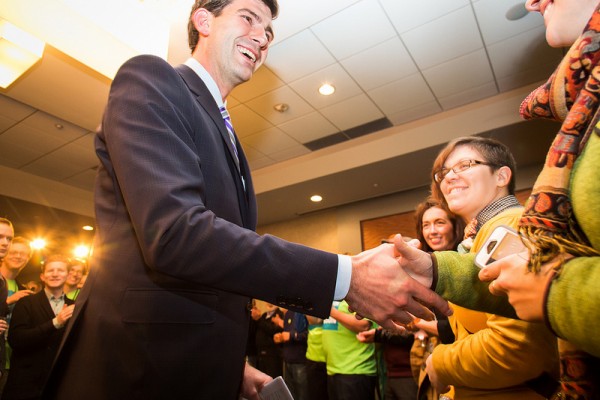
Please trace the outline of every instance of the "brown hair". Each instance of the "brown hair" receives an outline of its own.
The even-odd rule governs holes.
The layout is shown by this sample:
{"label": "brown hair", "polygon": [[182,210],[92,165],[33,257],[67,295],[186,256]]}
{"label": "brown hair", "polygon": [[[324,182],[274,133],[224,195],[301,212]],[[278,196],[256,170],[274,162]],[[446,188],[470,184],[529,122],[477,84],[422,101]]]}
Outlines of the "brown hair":
{"label": "brown hair", "polygon": [[[190,17],[188,23],[188,41],[191,52],[195,50],[199,40],[199,33],[195,27],[193,22],[192,17],[196,10],[203,8],[212,13],[216,18],[220,15],[225,7],[232,3],[235,0],[195,0],[190,13]],[[270,10],[274,20],[278,14],[278,5],[277,0],[261,0]]]}
{"label": "brown hair", "polygon": [[69,258],[61,254],[51,254],[45,259],[41,266],[41,272],[44,273],[47,265],[53,262],[62,262],[66,264],[67,266],[67,271],[69,271],[71,266],[71,262]]}
{"label": "brown hair", "polygon": [[495,139],[476,136],[470,136],[468,137],[460,137],[448,143],[445,148],[440,151],[434,162],[431,173],[431,196],[446,207],[447,205],[445,199],[440,190],[440,183],[436,182],[434,177],[437,172],[441,171],[449,155],[458,147],[465,146],[473,149],[480,153],[484,162],[488,163],[493,172],[506,165],[511,171],[511,177],[507,187],[509,195],[514,195],[515,191],[516,162],[509,147]]}
{"label": "brown hair", "polygon": [[465,222],[450,211],[448,208],[433,197],[429,197],[416,207],[415,214],[415,218],[417,239],[420,241],[422,250],[429,252],[433,251],[426,241],[423,234],[423,221],[422,221],[424,213],[429,209],[435,207],[442,209],[446,214],[453,227],[453,237],[450,248],[446,250],[456,250],[463,238],[465,226]]}

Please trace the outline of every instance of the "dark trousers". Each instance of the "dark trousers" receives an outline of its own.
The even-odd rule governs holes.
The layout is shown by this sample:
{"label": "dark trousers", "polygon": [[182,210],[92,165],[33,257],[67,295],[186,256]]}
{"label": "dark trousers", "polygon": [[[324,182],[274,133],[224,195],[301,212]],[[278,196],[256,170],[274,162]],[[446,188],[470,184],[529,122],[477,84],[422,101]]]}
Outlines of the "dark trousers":
{"label": "dark trousers", "polygon": [[304,362],[300,363],[284,363],[284,379],[292,395],[295,400],[307,400],[312,399],[307,394],[308,384],[306,370],[306,365]]}
{"label": "dark trousers", "polygon": [[359,375],[349,375],[337,374],[328,376],[328,391],[330,400],[375,400],[375,393],[377,382],[377,376]]}
{"label": "dark trousers", "polygon": [[329,400],[327,385],[327,379],[326,362],[318,362],[307,360],[306,363],[306,367],[308,387],[308,399],[313,400]]}
{"label": "dark trousers", "polygon": [[386,383],[385,396],[385,400],[416,400],[417,398],[418,386],[413,377],[404,377],[392,378],[388,377]]}

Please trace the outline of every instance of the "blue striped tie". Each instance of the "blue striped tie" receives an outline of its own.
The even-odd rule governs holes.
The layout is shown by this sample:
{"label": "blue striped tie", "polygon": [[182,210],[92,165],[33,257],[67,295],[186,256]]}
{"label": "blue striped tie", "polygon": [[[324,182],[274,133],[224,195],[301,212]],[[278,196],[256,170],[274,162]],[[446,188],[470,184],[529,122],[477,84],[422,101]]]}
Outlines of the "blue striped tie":
{"label": "blue striped tie", "polygon": [[239,164],[239,157],[236,145],[236,141],[234,133],[234,130],[232,125],[230,116],[225,106],[221,106],[223,107],[220,107],[221,114],[228,132],[230,140],[233,146],[234,151],[236,158],[236,163]]}

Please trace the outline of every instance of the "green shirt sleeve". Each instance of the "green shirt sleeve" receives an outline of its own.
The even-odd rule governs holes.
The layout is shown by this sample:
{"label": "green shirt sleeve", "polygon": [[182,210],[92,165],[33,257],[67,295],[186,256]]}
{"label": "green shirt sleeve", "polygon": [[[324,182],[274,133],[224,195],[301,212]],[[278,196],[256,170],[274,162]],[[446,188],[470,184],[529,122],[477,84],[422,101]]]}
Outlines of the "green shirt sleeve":
{"label": "green shirt sleeve", "polygon": [[558,336],[572,343],[577,347],[600,358],[600,339],[596,333],[600,330],[600,323],[598,306],[600,302],[600,290],[598,290],[598,282],[600,282],[600,257],[579,257],[571,260],[564,265],[559,275],[551,283],[546,304],[547,321]]}
{"label": "green shirt sleeve", "polygon": [[460,254],[454,251],[445,251],[441,252],[434,252],[432,257],[434,261],[434,268],[437,268],[437,281],[433,290],[447,300],[463,307],[475,310],[499,315],[510,318],[517,318],[515,311],[508,301],[508,298],[504,296],[495,296],[490,293],[488,289],[489,282],[481,282],[478,277],[479,269],[474,263],[475,253]]}

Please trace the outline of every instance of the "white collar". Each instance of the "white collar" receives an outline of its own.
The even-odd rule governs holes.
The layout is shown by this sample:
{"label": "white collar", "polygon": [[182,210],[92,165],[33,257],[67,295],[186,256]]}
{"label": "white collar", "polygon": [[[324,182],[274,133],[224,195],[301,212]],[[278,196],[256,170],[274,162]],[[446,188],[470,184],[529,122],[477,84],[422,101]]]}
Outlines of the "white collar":
{"label": "white collar", "polygon": [[184,64],[192,69],[202,80],[204,82],[219,108],[226,106],[226,105],[221,96],[220,91],[216,83],[210,74],[206,70],[199,61],[192,57],[191,57],[186,60]]}

